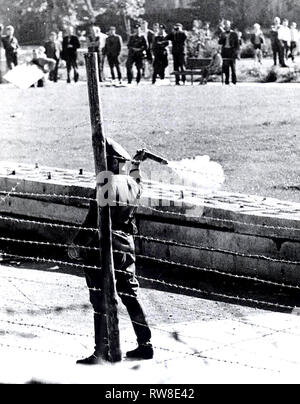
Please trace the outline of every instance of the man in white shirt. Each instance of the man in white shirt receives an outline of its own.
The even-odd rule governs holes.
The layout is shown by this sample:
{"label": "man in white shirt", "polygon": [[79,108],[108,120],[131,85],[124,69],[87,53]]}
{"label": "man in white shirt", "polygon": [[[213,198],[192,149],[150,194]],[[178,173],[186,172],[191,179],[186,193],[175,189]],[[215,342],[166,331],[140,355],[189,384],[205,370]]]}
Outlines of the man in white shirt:
{"label": "man in white shirt", "polygon": [[288,53],[290,49],[291,43],[291,31],[289,27],[289,21],[286,19],[284,19],[280,28],[279,27],[278,36],[279,41],[281,41],[283,49],[284,57],[284,58],[288,58]]}
{"label": "man in white shirt", "polygon": [[106,40],[109,36],[103,33],[102,34],[100,27],[94,26],[90,27],[90,32],[87,38],[87,43],[89,51],[97,53],[98,57],[99,73],[99,78],[101,83],[104,79],[104,75],[103,72],[104,62],[103,49],[105,48]]}

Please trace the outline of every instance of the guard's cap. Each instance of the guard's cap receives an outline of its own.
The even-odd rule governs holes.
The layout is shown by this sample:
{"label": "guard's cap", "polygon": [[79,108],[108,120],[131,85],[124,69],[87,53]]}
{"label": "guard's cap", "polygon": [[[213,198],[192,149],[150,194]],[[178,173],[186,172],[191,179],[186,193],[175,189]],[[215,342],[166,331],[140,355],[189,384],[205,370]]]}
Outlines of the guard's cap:
{"label": "guard's cap", "polygon": [[183,24],[179,23],[177,23],[176,22],[175,27],[179,27],[183,28]]}
{"label": "guard's cap", "polygon": [[113,140],[114,139],[109,138],[108,137],[106,141],[107,143],[107,155],[123,161],[131,161],[131,157],[127,151],[118,143]]}
{"label": "guard's cap", "polygon": [[160,24],[159,27],[162,29],[166,29],[166,26],[164,24]]}

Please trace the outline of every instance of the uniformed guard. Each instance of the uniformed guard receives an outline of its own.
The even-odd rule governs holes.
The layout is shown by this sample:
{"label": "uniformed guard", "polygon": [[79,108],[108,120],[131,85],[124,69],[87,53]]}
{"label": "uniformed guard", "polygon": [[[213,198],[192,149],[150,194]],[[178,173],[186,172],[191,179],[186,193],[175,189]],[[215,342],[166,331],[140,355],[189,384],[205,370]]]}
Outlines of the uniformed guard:
{"label": "uniformed guard", "polygon": [[[117,291],[130,316],[137,339],[138,347],[133,351],[127,352],[126,357],[134,359],[152,359],[154,354],[151,342],[151,331],[148,325],[143,308],[137,297],[139,286],[135,273],[135,252],[134,235],[137,231],[134,221],[134,215],[137,203],[141,195],[141,185],[140,162],[147,158],[145,152],[140,151],[134,158],[129,169],[126,169],[126,162],[131,161],[130,155],[117,143],[107,138],[107,149],[108,169],[112,174],[109,180],[109,188],[108,195],[112,195],[111,206],[114,258],[116,285]],[[95,351],[91,357],[78,361],[77,364],[88,365],[98,364],[101,359],[109,360],[107,330],[104,310],[102,306],[101,278],[95,269],[85,271],[87,283],[90,291],[90,298],[94,311]],[[93,257],[89,250],[86,258],[76,246],[99,246],[99,240],[98,236],[87,238],[87,232],[80,230],[73,242],[73,244],[69,249],[69,257],[73,259],[83,259],[86,263],[101,265],[97,251]],[[88,228],[94,228],[97,221],[97,213],[98,209],[96,200],[91,202],[89,211],[83,227]],[[101,348],[103,340],[106,347],[104,357]]]}
{"label": "uniformed guard", "polygon": [[138,85],[141,80],[144,61],[145,57],[147,56],[147,52],[148,46],[147,42],[141,31],[141,25],[136,23],[135,28],[135,33],[130,38],[128,44],[129,53],[126,65],[127,71],[128,84],[131,84],[133,79],[133,74],[132,70],[134,63],[137,69],[137,73],[136,80]]}
{"label": "uniformed guard", "polygon": [[108,62],[111,72],[112,80],[115,81],[115,75],[114,68],[116,68],[119,82],[120,85],[122,81],[122,73],[121,73],[119,57],[121,53],[122,49],[122,45],[123,45],[121,36],[116,34],[116,27],[112,26],[111,25],[108,38],[106,40],[105,46],[103,50],[103,54],[107,56]]}
{"label": "uniformed guard", "polygon": [[[177,23],[174,27],[173,33],[168,34],[167,39],[172,42],[172,51],[174,63],[174,72],[183,72],[184,74],[185,68],[185,51],[187,36],[183,30],[183,26],[181,23]],[[176,85],[180,85],[180,75],[176,74]],[[181,75],[183,84],[185,84],[186,80],[186,76],[183,74]]]}
{"label": "uniformed guard", "polygon": [[168,65],[168,53],[167,48],[170,42],[166,38],[166,33],[165,29],[167,28],[162,23],[159,27],[158,35],[154,38],[153,43],[154,62],[153,65],[154,69],[152,83],[155,84],[158,74],[160,78],[162,80],[166,79],[165,78],[165,70]]}

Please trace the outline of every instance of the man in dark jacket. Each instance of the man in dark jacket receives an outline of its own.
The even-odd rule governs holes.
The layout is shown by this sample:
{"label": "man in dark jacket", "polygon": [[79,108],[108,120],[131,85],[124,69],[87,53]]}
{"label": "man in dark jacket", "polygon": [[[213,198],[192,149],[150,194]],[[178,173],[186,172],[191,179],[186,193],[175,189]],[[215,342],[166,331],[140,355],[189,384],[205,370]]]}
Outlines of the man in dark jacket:
{"label": "man in dark jacket", "polygon": [[[173,32],[166,37],[167,40],[172,42],[172,51],[174,62],[174,72],[184,72],[185,68],[185,45],[187,38],[187,36],[183,30],[183,24],[177,23],[174,28]],[[176,75],[176,85],[180,85],[180,75]],[[186,77],[183,73],[182,77],[182,81],[185,85]]]}
{"label": "man in dark jacket", "polygon": [[130,38],[128,44],[129,53],[126,65],[127,71],[128,84],[131,84],[133,79],[133,74],[132,69],[134,64],[136,65],[137,75],[136,80],[138,85],[141,80],[143,67],[144,63],[144,59],[145,59],[148,46],[147,42],[141,31],[141,25],[136,23],[135,28],[135,33]]}
{"label": "man in dark jacket", "polygon": [[114,70],[116,67],[119,82],[121,85],[122,79],[122,75],[121,73],[119,57],[122,49],[122,40],[121,36],[116,34],[116,28],[112,26],[110,29],[108,38],[106,40],[105,46],[103,50],[103,54],[107,56],[108,63],[111,71],[112,80],[114,81],[115,79],[115,74]]}
{"label": "man in dark jacket", "polygon": [[167,49],[169,42],[166,38],[166,33],[164,25],[160,25],[158,34],[154,37],[153,44],[154,61],[153,66],[154,70],[152,82],[154,84],[156,83],[157,75],[159,75],[160,79],[164,81],[165,75],[165,70],[168,65],[168,53]]}
{"label": "man in dark jacket", "polygon": [[0,38],[2,41],[5,52],[6,57],[7,67],[10,71],[11,70],[18,65],[18,54],[19,44],[17,39],[14,35],[14,27],[10,26],[9,25],[6,29],[6,36],[2,36],[2,27],[1,25],[0,32]]}
{"label": "man in dark jacket", "polygon": [[[140,162],[146,159],[143,152],[138,152],[131,163],[131,167],[127,171],[125,163],[132,160],[130,155],[117,143],[110,139],[107,139],[108,170],[113,174],[109,179],[109,187],[108,196],[113,197],[111,201],[104,198],[105,201],[111,204],[111,209],[115,273],[117,291],[130,316],[135,333],[137,337],[138,348],[133,351],[127,352],[127,357],[134,359],[152,359],[154,354],[151,342],[151,331],[147,323],[146,317],[142,306],[138,299],[137,293],[139,286],[135,273],[135,247],[133,235],[137,232],[134,220],[134,215],[137,203],[141,195],[141,185]],[[95,345],[95,352],[91,357],[78,361],[78,364],[87,365],[97,365],[101,359],[108,359],[108,343],[104,309],[102,305],[101,278],[95,269],[85,271],[87,283],[90,293],[90,298],[94,311]],[[80,231],[73,241],[74,245],[69,248],[69,257],[75,259],[80,256],[77,246],[87,246],[94,247],[99,245],[98,235],[87,238],[86,232]],[[89,212],[83,227],[90,228],[95,228],[97,221],[97,201],[92,201]],[[98,251],[94,260],[88,263],[100,265]],[[103,341],[106,346],[104,356],[100,345]],[[91,251],[87,252],[91,259]]]}
{"label": "man in dark jacket", "polygon": [[78,36],[74,35],[74,31],[73,27],[69,27],[66,31],[66,35],[63,39],[62,50],[62,59],[66,61],[67,69],[67,83],[71,83],[71,78],[70,76],[72,68],[74,72],[74,81],[78,83],[79,77],[77,60],[78,54],[78,50],[81,46]]}
{"label": "man in dark jacket", "polygon": [[224,32],[220,35],[219,43],[222,47],[223,69],[224,74],[225,72],[225,84],[228,85],[230,84],[230,68],[232,73],[232,82],[234,85],[237,83],[236,66],[236,59],[238,58],[240,47],[240,43],[239,38],[237,33],[231,29],[231,22],[227,20],[224,25]]}

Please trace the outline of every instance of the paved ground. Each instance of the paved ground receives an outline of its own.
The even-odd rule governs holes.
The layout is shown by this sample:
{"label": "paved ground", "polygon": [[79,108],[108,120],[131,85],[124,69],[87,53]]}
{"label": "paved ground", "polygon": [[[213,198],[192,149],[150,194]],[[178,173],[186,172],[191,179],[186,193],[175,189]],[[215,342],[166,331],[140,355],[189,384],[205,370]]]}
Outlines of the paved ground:
{"label": "paved ground", "polygon": [[[170,383],[299,383],[300,353],[298,348],[300,336],[300,318],[294,313],[286,314],[267,311],[225,303],[145,289],[141,291],[142,300],[147,308],[154,335],[153,342],[156,348],[156,355],[154,361],[142,362],[132,362],[124,361],[117,365],[103,365],[92,370],[74,366],[74,360],[90,353],[93,344],[92,331],[92,312],[88,303],[88,297],[83,278],[64,274],[57,273],[58,268],[40,267],[25,268],[15,265],[14,267],[0,266],[1,307],[0,314],[0,382],[25,383],[33,380],[66,383],[82,383],[91,382],[105,384],[122,383]],[[134,347],[134,335],[125,311],[121,307],[120,320],[121,337],[123,352]]]}

